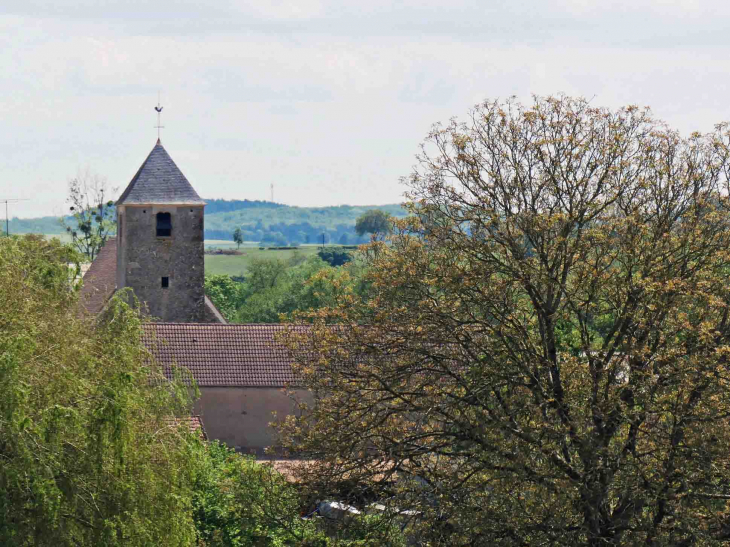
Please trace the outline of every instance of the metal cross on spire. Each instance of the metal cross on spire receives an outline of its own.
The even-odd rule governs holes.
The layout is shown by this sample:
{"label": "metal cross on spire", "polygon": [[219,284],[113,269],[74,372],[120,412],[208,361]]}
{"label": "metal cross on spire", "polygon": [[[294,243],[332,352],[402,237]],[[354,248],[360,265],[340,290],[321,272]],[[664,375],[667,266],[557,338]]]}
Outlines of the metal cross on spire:
{"label": "metal cross on spire", "polygon": [[161,125],[161,113],[163,109],[160,102],[160,94],[158,91],[158,104],[155,108],[157,115],[158,120],[157,122],[157,126],[154,127],[157,128],[158,132],[158,143],[160,140],[160,129],[164,128],[165,127]]}

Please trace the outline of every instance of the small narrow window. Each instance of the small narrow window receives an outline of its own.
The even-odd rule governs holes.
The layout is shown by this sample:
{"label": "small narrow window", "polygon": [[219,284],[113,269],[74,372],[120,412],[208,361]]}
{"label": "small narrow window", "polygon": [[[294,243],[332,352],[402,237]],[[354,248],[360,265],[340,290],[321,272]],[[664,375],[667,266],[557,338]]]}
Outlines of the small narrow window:
{"label": "small narrow window", "polygon": [[158,213],[156,216],[157,225],[156,223],[156,233],[157,237],[170,237],[172,228],[171,217],[171,213]]}
{"label": "small narrow window", "polygon": [[169,286],[169,277],[162,277],[161,280],[161,288],[168,288]]}

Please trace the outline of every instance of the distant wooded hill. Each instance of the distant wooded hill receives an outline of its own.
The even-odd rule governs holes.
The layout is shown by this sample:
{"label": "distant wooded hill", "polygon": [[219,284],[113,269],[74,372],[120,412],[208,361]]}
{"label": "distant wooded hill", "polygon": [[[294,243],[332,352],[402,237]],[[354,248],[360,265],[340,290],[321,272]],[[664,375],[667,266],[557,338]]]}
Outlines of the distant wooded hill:
{"label": "distant wooded hill", "polygon": [[[243,230],[244,240],[276,245],[284,245],[321,242],[324,233],[325,242],[348,244],[360,243],[368,238],[358,238],[354,229],[356,219],[367,210],[376,209],[382,210],[396,217],[403,217],[406,213],[399,204],[367,206],[296,207],[263,201],[206,199],[205,230],[205,239],[217,239],[230,240],[234,231],[238,226]],[[60,234],[64,232],[58,217],[44,217],[25,219],[12,218],[10,222],[10,233],[31,233]]]}

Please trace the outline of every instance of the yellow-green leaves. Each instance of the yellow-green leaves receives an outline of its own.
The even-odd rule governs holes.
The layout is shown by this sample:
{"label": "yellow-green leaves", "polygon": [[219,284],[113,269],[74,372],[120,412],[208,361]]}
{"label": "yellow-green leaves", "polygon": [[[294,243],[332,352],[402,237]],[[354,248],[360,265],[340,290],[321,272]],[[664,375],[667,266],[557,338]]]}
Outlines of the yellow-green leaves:
{"label": "yellow-green leaves", "polygon": [[67,268],[76,255],[55,241],[29,237],[0,239],[0,545],[192,545],[196,538],[191,512],[193,462],[189,459],[189,439],[177,428],[169,426],[174,417],[189,415],[188,390],[167,382],[151,363],[140,341],[140,317],[122,298],[111,301],[106,319],[95,323],[81,317]]}
{"label": "yellow-green leaves", "polygon": [[[728,346],[730,342],[730,212],[727,201],[729,163],[727,127],[685,139],[635,106],[614,110],[591,107],[586,100],[563,97],[537,98],[527,107],[514,100],[484,102],[465,124],[455,121],[430,132],[414,172],[406,179],[413,218],[399,221],[387,244],[379,242],[365,253],[373,296],[366,304],[342,299],[317,313],[315,324],[294,351],[317,401],[296,427],[298,443],[285,435],[289,448],[323,460],[328,479],[311,487],[359,486],[418,514],[416,530],[431,544],[502,545],[720,544],[726,528],[730,493]],[[340,468],[326,467],[333,459],[348,464]]]}

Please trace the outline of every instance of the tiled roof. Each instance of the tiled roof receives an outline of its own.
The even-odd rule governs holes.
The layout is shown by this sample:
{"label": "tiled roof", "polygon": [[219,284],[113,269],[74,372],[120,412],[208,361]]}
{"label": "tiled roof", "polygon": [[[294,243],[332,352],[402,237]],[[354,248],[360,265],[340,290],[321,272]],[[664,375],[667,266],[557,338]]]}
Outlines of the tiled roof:
{"label": "tiled roof", "polygon": [[187,424],[190,432],[199,434],[202,440],[208,440],[207,432],[206,432],[202,421],[200,415],[195,415],[193,416],[178,418],[167,420],[167,424],[171,427],[177,427],[180,425]]}
{"label": "tiled roof", "polygon": [[89,314],[98,314],[104,307],[116,288],[117,242],[116,238],[109,238],[104,245],[83,277],[83,284],[80,293],[81,304]]}
{"label": "tiled roof", "polygon": [[288,384],[297,384],[297,379],[291,367],[292,360],[284,344],[277,340],[277,335],[285,331],[286,325],[177,323],[149,323],[144,325],[144,342],[160,364],[167,368],[172,365],[186,367],[201,387],[282,387]]}
{"label": "tiled roof", "polygon": [[158,140],[156,144],[117,202],[117,205],[128,204],[184,204],[205,204]]}

